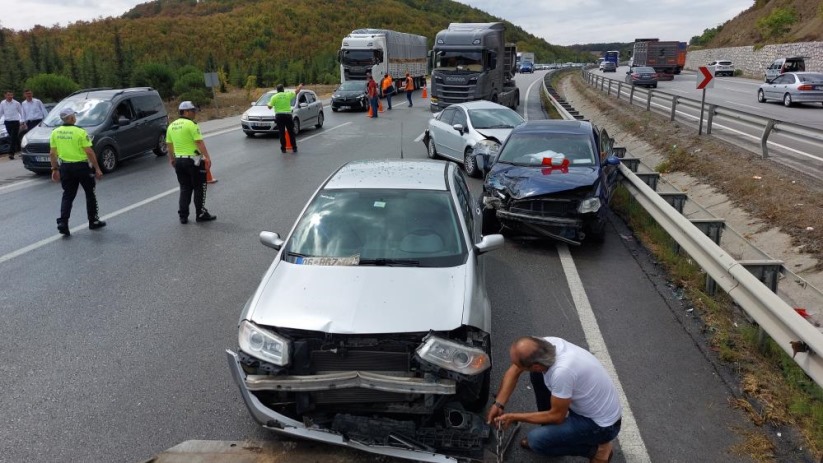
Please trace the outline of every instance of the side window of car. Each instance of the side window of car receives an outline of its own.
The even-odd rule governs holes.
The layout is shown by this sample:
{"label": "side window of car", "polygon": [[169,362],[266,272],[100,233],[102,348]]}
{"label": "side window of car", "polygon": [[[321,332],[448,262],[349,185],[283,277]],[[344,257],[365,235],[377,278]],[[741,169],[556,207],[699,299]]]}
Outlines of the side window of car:
{"label": "side window of car", "polygon": [[789,76],[785,75],[781,75],[774,79],[772,83],[775,84],[784,84],[789,83],[788,78]]}
{"label": "side window of car", "polygon": [[461,124],[465,129],[467,126],[467,119],[466,115],[462,109],[458,109],[454,112],[454,116],[451,123],[452,125],[459,124]]}
{"label": "side window of car", "polygon": [[130,100],[127,99],[121,102],[116,108],[114,115],[115,121],[119,120],[121,116],[124,117],[131,121],[135,119],[135,117]]}
{"label": "side window of car", "polygon": [[307,102],[309,103],[313,103],[317,100],[316,99],[314,94],[308,93],[307,96]]}
{"label": "side window of car", "polygon": [[466,227],[473,239],[474,239],[474,218],[470,192],[463,176],[462,171],[454,168],[454,183],[456,186],[456,195],[465,220]]}
{"label": "side window of car", "polygon": [[452,108],[446,108],[441,115],[440,120],[443,123],[451,125],[451,122],[453,117],[456,110]]}
{"label": "side window of car", "polygon": [[140,119],[154,115],[158,113],[162,107],[162,101],[157,97],[147,95],[143,96],[138,96],[131,99],[137,118]]}
{"label": "side window of car", "polygon": [[307,102],[306,95],[306,93],[301,93],[298,97],[298,104],[305,103]]}

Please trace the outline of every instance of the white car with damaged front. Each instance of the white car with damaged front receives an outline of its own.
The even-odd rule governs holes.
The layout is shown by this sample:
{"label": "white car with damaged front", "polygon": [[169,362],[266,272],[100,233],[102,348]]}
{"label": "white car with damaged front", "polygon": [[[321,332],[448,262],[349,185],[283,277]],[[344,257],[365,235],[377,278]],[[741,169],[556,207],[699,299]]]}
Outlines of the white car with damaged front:
{"label": "white car with damaged front", "polygon": [[240,316],[238,352],[226,351],[232,374],[253,417],[266,428],[288,435],[356,448],[374,453],[424,461],[453,461],[458,456],[479,455],[490,430],[479,413],[488,402],[490,367],[490,306],[484,283],[483,253],[502,247],[502,235],[480,236],[481,219],[462,173],[453,164],[440,161],[359,161],[344,165],[317,190],[285,240],[275,233],[261,232],[261,242],[279,252]]}

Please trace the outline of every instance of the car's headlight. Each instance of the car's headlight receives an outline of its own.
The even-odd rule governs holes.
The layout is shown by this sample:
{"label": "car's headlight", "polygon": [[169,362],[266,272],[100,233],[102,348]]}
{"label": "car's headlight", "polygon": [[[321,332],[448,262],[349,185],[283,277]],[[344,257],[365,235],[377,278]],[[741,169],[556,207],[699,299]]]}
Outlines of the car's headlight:
{"label": "car's headlight", "polygon": [[244,321],[240,324],[238,337],[240,349],[248,354],[265,361],[280,366],[285,366],[289,364],[290,358],[290,343],[288,339],[261,328],[248,321]]}
{"label": "car's headlight", "polygon": [[416,353],[422,360],[446,369],[463,374],[470,375],[477,375],[490,368],[491,364],[490,358],[483,350],[471,347],[446,339],[431,335],[429,335],[424,340],[423,344],[417,349]]}
{"label": "car's headlight", "polygon": [[480,141],[475,144],[473,150],[474,154],[481,154],[485,155],[496,156],[500,149],[501,145],[497,142],[493,140],[486,139]]}
{"label": "car's headlight", "polygon": [[241,120],[244,121],[248,121],[248,113],[246,113],[244,112],[241,117]]}
{"label": "car's headlight", "polygon": [[582,201],[578,207],[578,212],[582,214],[587,213],[596,212],[600,209],[601,205],[600,199],[597,197],[591,197],[593,198],[588,198]]}
{"label": "car's headlight", "polygon": [[[27,135],[28,134],[24,135],[21,141],[21,149],[25,149],[28,144],[28,139]],[[1,134],[0,134],[1,137],[3,135]]]}

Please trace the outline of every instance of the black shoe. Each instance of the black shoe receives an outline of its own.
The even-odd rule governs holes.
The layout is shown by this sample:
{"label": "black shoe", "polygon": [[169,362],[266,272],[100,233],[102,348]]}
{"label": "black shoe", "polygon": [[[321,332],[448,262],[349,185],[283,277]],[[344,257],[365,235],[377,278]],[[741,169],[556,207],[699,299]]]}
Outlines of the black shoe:
{"label": "black shoe", "polygon": [[204,212],[196,217],[196,222],[203,222],[212,221],[216,219],[216,215],[213,215],[208,212]]}
{"label": "black shoe", "polygon": [[188,217],[180,217],[179,219],[181,224],[187,224],[188,222]]}
{"label": "black shoe", "polygon": [[70,236],[70,231],[68,226],[67,223],[58,218],[57,221],[57,228],[59,233],[66,236]]}
{"label": "black shoe", "polygon": [[285,153],[284,154],[286,153],[286,149],[281,149],[281,153]]}
{"label": "black shoe", "polygon": [[296,149],[295,147],[292,151],[293,153],[297,153],[298,151],[297,147]]}
{"label": "black shoe", "polygon": [[99,220],[91,221],[89,223],[89,228],[90,230],[94,230],[102,228],[106,226],[106,222],[98,219]]}

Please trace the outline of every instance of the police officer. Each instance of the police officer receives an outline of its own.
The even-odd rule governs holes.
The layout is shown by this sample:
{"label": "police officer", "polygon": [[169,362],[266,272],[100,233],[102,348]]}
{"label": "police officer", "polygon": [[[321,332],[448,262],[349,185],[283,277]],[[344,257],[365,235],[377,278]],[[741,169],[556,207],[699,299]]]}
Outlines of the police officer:
{"label": "police officer", "polygon": [[69,237],[70,233],[68,224],[72,206],[78,190],[78,186],[82,186],[86,197],[86,206],[90,229],[94,230],[106,226],[106,222],[99,220],[98,213],[98,206],[95,190],[95,178],[100,179],[102,175],[94,152],[91,147],[91,142],[86,131],[82,128],[76,126],[76,112],[71,108],[64,108],[59,112],[63,125],[54,129],[50,137],[50,158],[53,182],[60,181],[63,189],[60,218],[57,219],[58,232]]}
{"label": "police officer", "polygon": [[298,85],[295,91],[284,91],[284,86],[281,84],[277,86],[277,92],[271,98],[267,106],[270,109],[274,109],[275,116],[275,120],[278,130],[282,153],[286,153],[286,134],[288,134],[294,154],[298,152],[294,130],[294,126],[292,114],[292,101],[296,98],[296,94],[302,90],[303,84]]}
{"label": "police officer", "polygon": [[198,108],[190,101],[183,101],[179,106],[179,113],[181,117],[170,124],[167,130],[166,139],[170,164],[175,170],[180,187],[179,208],[178,212],[180,224],[188,224],[189,207],[193,193],[196,213],[195,222],[203,222],[215,220],[216,216],[209,213],[205,207],[207,184],[207,167],[212,163],[199,128],[194,119]]}

